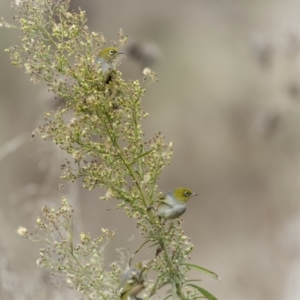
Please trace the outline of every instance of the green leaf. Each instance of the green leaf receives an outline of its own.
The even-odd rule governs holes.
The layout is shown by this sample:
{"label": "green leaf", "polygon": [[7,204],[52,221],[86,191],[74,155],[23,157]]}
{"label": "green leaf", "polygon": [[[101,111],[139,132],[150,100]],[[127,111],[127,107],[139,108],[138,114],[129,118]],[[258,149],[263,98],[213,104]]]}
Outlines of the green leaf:
{"label": "green leaf", "polygon": [[150,240],[148,239],[146,240],[145,241],[145,242],[140,245],[142,246],[139,246],[139,247],[133,254],[130,258],[129,262],[129,266],[131,266],[131,262],[135,254],[137,254],[146,244],[150,242]]}
{"label": "green leaf", "polygon": [[190,282],[201,281],[203,280],[199,279],[189,279],[191,280],[187,280],[186,283]]}
{"label": "green leaf", "polygon": [[219,300],[215,297],[210,293],[204,289],[196,285],[192,284],[187,284],[187,286],[190,286],[196,289],[209,300]]}
{"label": "green leaf", "polygon": [[[137,160],[151,153],[154,149],[150,149],[152,150],[147,151],[136,157],[135,156],[135,160]],[[136,162],[137,161],[133,162],[132,164]]]}
{"label": "green leaf", "polygon": [[177,299],[177,296],[176,285],[174,281],[172,284],[172,297],[173,299]]}
{"label": "green leaf", "polygon": [[184,265],[193,269],[200,271],[209,275],[216,279],[221,280],[221,279],[216,273],[204,268],[197,265],[185,263],[182,265]]}
{"label": "green leaf", "polygon": [[167,300],[168,299],[173,295],[170,294],[166,296],[163,300]]}
{"label": "green leaf", "polygon": [[157,280],[153,287],[149,296],[149,298],[153,296],[156,292],[158,284],[158,280]]}

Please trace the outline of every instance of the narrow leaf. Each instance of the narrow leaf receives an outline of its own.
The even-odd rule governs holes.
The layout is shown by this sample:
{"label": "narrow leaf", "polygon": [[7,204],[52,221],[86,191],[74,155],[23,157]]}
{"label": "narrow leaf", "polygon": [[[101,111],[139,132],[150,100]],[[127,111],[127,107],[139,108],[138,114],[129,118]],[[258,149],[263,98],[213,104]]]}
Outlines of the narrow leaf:
{"label": "narrow leaf", "polygon": [[135,254],[136,254],[149,242],[151,241],[147,239],[144,243],[142,243],[140,247],[136,250],[130,258],[129,262],[129,266],[131,266],[131,262]]}
{"label": "narrow leaf", "polygon": [[191,280],[187,280],[186,283],[190,282],[201,281],[203,280],[199,279],[189,279]]}
{"label": "narrow leaf", "polygon": [[170,294],[166,296],[163,300],[167,300],[168,299],[173,295]]}
{"label": "narrow leaf", "polygon": [[204,289],[196,285],[192,284],[187,284],[187,286],[190,286],[196,289],[209,300],[218,300],[217,298],[210,293]]}
{"label": "narrow leaf", "polygon": [[177,297],[176,286],[174,282],[173,281],[172,288],[172,297],[173,299],[177,299]]}
{"label": "narrow leaf", "polygon": [[204,268],[197,265],[185,263],[182,265],[184,265],[193,269],[200,271],[209,275],[216,279],[221,280],[221,279],[216,273]]}
{"label": "narrow leaf", "polygon": [[140,155],[135,158],[136,160],[147,155],[151,153],[154,149],[150,149],[152,150],[147,151]]}
{"label": "narrow leaf", "polygon": [[153,296],[156,292],[158,284],[158,281],[156,281],[153,287],[149,296],[149,298]]}

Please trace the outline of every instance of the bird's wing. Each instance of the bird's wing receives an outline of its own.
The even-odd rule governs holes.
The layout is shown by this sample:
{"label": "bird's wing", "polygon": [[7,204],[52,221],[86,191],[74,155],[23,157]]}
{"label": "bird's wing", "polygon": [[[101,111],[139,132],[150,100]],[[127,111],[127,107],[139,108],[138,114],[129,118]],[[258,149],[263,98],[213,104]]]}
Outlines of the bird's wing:
{"label": "bird's wing", "polygon": [[156,201],[158,204],[159,205],[163,204],[168,206],[172,207],[172,206],[169,201],[168,202],[166,198],[163,199],[160,199]]}

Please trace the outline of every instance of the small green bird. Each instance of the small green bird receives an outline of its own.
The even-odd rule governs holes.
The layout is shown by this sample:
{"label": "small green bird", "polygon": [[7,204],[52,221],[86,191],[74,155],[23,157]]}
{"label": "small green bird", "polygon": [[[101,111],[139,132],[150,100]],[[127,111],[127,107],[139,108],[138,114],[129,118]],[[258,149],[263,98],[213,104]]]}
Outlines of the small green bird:
{"label": "small green bird", "polygon": [[145,272],[143,272],[143,264],[144,263],[140,262],[136,264],[134,268],[131,268],[124,272],[122,276],[121,276],[119,288],[122,288],[121,296],[121,300],[128,300],[132,297],[137,300],[141,298],[136,297],[145,287],[144,283],[146,278],[145,277]]}
{"label": "small green bird", "polygon": [[[188,200],[193,196],[197,196],[197,193],[192,192],[191,190],[187,188],[182,187],[180,188],[176,188],[167,194],[158,201],[158,204],[155,210],[157,210],[159,217],[160,217],[166,220],[178,218],[179,217],[186,211],[187,205]],[[150,207],[147,209],[154,209],[154,207]]]}
{"label": "small green bird", "polygon": [[113,47],[107,47],[103,49],[102,49],[98,55],[98,57],[95,62],[99,62],[101,64],[101,68],[103,72],[107,72],[109,69],[113,69],[114,68],[114,64],[117,58],[120,54],[124,54],[124,52],[119,51],[117,48]]}

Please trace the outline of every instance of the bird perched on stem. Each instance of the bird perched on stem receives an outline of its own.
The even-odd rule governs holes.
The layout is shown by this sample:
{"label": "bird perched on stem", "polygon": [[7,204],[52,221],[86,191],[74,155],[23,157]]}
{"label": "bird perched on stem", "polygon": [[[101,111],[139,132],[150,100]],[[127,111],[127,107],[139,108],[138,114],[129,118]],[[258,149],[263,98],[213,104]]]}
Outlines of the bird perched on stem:
{"label": "bird perched on stem", "polygon": [[122,276],[121,276],[119,288],[122,288],[121,295],[121,300],[127,300],[131,299],[131,297],[137,300],[141,299],[136,297],[145,287],[144,283],[145,281],[145,269],[143,269],[143,264],[144,263],[140,262],[135,265],[135,267],[131,268],[124,272]]}
{"label": "bird perched on stem", "polygon": [[164,219],[165,220],[174,219],[179,217],[185,212],[187,207],[187,203],[190,198],[194,196],[198,195],[190,190],[190,189],[182,187],[180,188],[176,188],[161,198],[158,202],[157,208],[152,206],[147,208],[147,210],[153,209],[157,211],[159,217]]}
{"label": "bird perched on stem", "polygon": [[103,49],[102,49],[98,55],[98,57],[96,60],[96,62],[101,64],[101,68],[104,73],[106,73],[109,69],[113,69],[114,68],[114,64],[116,60],[119,55],[124,54],[125,53],[120,51],[115,47],[107,47]]}

